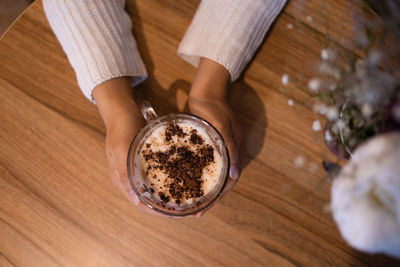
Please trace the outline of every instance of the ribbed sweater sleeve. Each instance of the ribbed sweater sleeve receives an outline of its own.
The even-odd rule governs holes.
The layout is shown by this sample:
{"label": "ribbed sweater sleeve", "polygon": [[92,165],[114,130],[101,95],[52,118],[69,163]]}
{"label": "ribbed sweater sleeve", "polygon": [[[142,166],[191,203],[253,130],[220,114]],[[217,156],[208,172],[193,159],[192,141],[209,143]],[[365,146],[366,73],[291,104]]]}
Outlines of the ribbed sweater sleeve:
{"label": "ribbed sweater sleeve", "polygon": [[230,72],[232,81],[236,80],[252,57],[262,41],[269,28],[285,4],[286,0],[202,0],[194,17],[178,49],[178,55],[188,62],[197,67],[199,63],[200,57],[208,58],[217,62],[222,65]]}
{"label": "ribbed sweater sleeve", "polygon": [[93,89],[101,83],[112,78],[124,76],[131,76],[133,85],[135,85],[146,79],[147,73],[143,62],[138,51],[132,32],[132,26],[131,21],[128,15],[124,10],[124,0],[43,0],[44,9],[50,25],[58,39],[70,62],[76,74],[79,86],[84,94],[89,100],[93,101],[92,94]]}

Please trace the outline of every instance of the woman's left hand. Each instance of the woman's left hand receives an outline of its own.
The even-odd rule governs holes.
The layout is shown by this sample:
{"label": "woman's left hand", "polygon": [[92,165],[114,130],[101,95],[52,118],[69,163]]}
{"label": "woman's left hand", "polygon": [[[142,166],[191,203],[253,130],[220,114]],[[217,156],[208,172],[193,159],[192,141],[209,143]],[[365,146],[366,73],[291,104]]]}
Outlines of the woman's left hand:
{"label": "woman's left hand", "polygon": [[[202,58],[200,62],[199,68],[194,79],[189,97],[189,108],[192,114],[196,115],[204,119],[213,125],[219,132],[222,136],[228,149],[230,160],[230,164],[229,179],[221,196],[223,196],[232,189],[238,180],[240,175],[240,164],[239,149],[241,142],[241,131],[235,119],[232,111],[228,103],[227,94],[228,87],[230,83],[230,74],[223,66],[209,59]],[[200,216],[203,215],[205,211],[196,215]]]}

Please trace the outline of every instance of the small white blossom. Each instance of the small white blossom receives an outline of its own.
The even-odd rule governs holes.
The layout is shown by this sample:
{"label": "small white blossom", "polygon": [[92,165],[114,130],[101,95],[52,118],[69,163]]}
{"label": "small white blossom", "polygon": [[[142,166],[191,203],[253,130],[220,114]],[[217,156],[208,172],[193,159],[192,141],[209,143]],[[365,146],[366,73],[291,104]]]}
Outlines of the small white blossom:
{"label": "small white blossom", "polygon": [[306,18],[308,22],[312,22],[313,20],[312,16],[308,15]]}
{"label": "small white blossom", "polygon": [[287,85],[289,82],[289,75],[287,74],[283,74],[281,80],[282,84]]}
{"label": "small white blossom", "polygon": [[293,24],[289,23],[287,25],[287,29],[293,29],[294,28]]}
{"label": "small white blossom", "polygon": [[320,87],[320,80],[316,78],[314,78],[310,80],[308,84],[308,88],[312,91],[318,91]]}
{"label": "small white blossom", "polygon": [[331,60],[335,58],[336,57],[335,53],[332,49],[328,48],[325,48],[321,50],[321,58],[326,61],[329,60]]}
{"label": "small white blossom", "polygon": [[321,129],[321,122],[319,120],[315,120],[313,123],[312,129],[315,131],[320,131]]}
{"label": "small white blossom", "polygon": [[329,59],[329,55],[327,49],[322,49],[321,52],[321,58],[324,60],[328,60]]}
{"label": "small white blossom", "polygon": [[327,110],[328,110],[326,105],[324,104],[325,105],[321,105],[319,113],[322,115],[326,114]]}
{"label": "small white blossom", "polygon": [[313,111],[318,114],[324,115],[327,111],[327,107],[325,103],[319,102],[320,103],[316,103],[313,107]]}
{"label": "small white blossom", "polygon": [[346,128],[346,124],[343,120],[339,119],[341,120],[338,120],[335,124],[339,130],[344,130]]}
{"label": "small white blossom", "polygon": [[327,142],[331,142],[333,139],[333,138],[330,132],[329,131],[325,131],[325,139]]}
{"label": "small white blossom", "polygon": [[331,106],[327,108],[326,114],[326,118],[331,121],[333,121],[337,119],[338,117],[338,113],[336,107],[332,106]]}
{"label": "small white blossom", "polygon": [[294,105],[294,101],[291,99],[289,99],[288,102],[287,102],[289,106],[293,106]]}
{"label": "small white blossom", "polygon": [[319,71],[324,74],[331,76],[332,76],[338,81],[340,80],[341,76],[340,72],[339,70],[328,63],[326,62],[322,62],[319,66]]}
{"label": "small white blossom", "polygon": [[299,155],[299,156],[296,157],[294,161],[294,162],[295,167],[299,167],[297,168],[304,166],[305,162],[305,158],[304,157]]}
{"label": "small white blossom", "polygon": [[371,105],[369,104],[363,104],[361,108],[361,111],[363,115],[365,118],[369,118],[372,114],[373,113],[373,109]]}

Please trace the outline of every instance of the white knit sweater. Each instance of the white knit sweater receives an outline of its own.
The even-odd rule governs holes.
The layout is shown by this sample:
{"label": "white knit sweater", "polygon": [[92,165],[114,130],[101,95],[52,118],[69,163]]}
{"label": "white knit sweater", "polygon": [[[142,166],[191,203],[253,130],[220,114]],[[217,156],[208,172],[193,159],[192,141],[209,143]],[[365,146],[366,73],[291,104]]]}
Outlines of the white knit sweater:
{"label": "white knit sweater", "polygon": [[[101,83],[109,79],[122,76],[132,76],[133,86],[146,79],[147,75],[146,69],[138,51],[132,32],[132,26],[130,18],[124,10],[125,0],[43,0],[43,4],[46,15],[52,28],[76,73],[79,85],[86,97],[93,102],[92,90]],[[227,68],[231,75],[232,81],[236,80],[254,54],[272,23],[287,0],[203,0],[200,5],[178,49],[178,54],[185,60],[197,67],[200,57],[212,59]]]}

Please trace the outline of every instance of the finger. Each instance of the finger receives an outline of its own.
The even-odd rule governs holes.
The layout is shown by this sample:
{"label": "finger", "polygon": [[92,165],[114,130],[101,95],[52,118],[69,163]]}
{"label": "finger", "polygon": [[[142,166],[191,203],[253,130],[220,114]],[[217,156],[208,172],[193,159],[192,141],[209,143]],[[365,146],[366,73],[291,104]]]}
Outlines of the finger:
{"label": "finger", "polygon": [[242,144],[242,131],[234,116],[231,120],[232,133],[233,139],[234,142],[237,148],[240,148]]}
{"label": "finger", "polygon": [[121,181],[121,179],[118,170],[113,170],[112,172],[111,179],[113,183],[124,195],[129,201],[132,201],[130,196],[129,194],[129,190],[127,190]]}
{"label": "finger", "polygon": [[[241,163],[243,159],[245,156],[245,149],[242,148],[243,142],[242,135],[242,131],[234,117],[233,117],[231,121],[232,134],[235,150],[236,148],[236,158],[231,161],[234,163],[230,164],[234,166],[233,168],[232,166],[232,172],[230,169],[230,176],[231,178],[240,177],[241,169]],[[237,176],[235,176],[235,171],[237,174]],[[233,169],[236,168],[238,169]]]}
{"label": "finger", "polygon": [[199,218],[203,216],[208,209],[206,210],[201,211],[197,213],[196,213],[194,217]]}
{"label": "finger", "polygon": [[230,164],[229,177],[235,180],[239,179],[240,174],[239,163],[239,155],[237,147],[233,139],[232,127],[231,125],[229,133],[226,133],[224,136],[225,142],[227,146],[229,154],[230,160]]}
{"label": "finger", "polygon": [[122,173],[127,172],[124,162],[126,161],[127,150],[126,147],[127,146],[126,142],[122,142],[122,145],[121,143],[115,146],[113,146],[113,149],[106,149],[106,153],[109,163],[110,167],[110,171],[112,183],[116,186],[127,196],[129,189],[126,185],[128,183],[122,179],[123,175],[120,174]]}
{"label": "finger", "polygon": [[[131,191],[131,185],[128,176],[127,170],[124,169],[119,171],[120,182],[123,190],[127,192]],[[131,174],[134,175],[134,173]]]}
{"label": "finger", "polygon": [[128,193],[131,189],[131,187],[130,182],[128,177],[127,162],[127,157],[128,153],[129,145],[127,142],[123,142],[123,143],[115,147],[113,151],[113,155],[110,159],[110,164],[112,169],[116,170],[116,178],[114,178],[118,184],[118,187],[123,191],[125,195],[128,195]]}
{"label": "finger", "polygon": [[111,170],[110,173],[110,178],[114,186],[115,186],[119,188],[119,180],[118,182],[119,178],[118,171],[116,170]]}
{"label": "finger", "polygon": [[214,207],[214,204],[220,199],[218,198],[213,204],[203,210],[198,212],[195,214],[194,213],[194,217],[199,218],[203,216],[213,205]]}
{"label": "finger", "polygon": [[233,139],[232,128],[230,125],[228,129],[228,127],[223,128],[219,128],[219,130],[224,140],[226,146],[228,150],[230,161],[230,168],[229,177],[230,177],[235,180],[239,178],[239,155],[238,150],[235,143]]}

